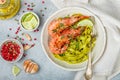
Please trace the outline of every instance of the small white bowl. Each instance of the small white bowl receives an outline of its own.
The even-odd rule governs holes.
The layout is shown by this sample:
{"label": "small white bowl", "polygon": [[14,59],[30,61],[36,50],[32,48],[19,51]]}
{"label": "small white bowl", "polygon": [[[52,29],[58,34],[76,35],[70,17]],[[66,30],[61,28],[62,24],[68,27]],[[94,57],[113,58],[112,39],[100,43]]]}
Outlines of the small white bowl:
{"label": "small white bowl", "polygon": [[[0,56],[3,61],[10,63],[14,63],[18,61],[22,58],[24,52],[23,47],[23,46],[18,40],[14,39],[7,39],[1,43],[0,48]],[[5,42],[10,42],[8,41],[13,41],[19,45],[21,49],[20,48],[20,53],[16,60],[10,61],[5,60],[1,55],[1,49],[3,45]]]}
{"label": "small white bowl", "polygon": [[[20,18],[19,22],[22,28],[26,31],[33,31],[37,29],[38,28],[40,24],[40,20],[37,14],[31,11],[23,13],[21,17]],[[30,30],[29,29],[25,29],[24,26],[23,26],[21,21],[24,15],[29,13],[31,13],[37,18],[38,24],[37,25],[34,29],[30,29]]]}

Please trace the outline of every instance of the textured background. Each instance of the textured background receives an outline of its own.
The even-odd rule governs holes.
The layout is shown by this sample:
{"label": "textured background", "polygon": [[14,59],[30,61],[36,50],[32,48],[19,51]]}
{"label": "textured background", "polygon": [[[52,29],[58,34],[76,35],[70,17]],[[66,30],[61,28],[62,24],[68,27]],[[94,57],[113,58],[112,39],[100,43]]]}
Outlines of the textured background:
{"label": "textured background", "polygon": [[[44,0],[46,1],[38,0],[21,0],[21,8],[17,15],[11,19],[7,20],[0,21],[0,42],[8,38],[16,38],[14,37],[18,36],[26,40],[22,40],[21,41],[22,43],[26,43],[31,44],[35,43],[35,46],[24,53],[27,54],[25,58],[24,56],[19,62],[12,64],[11,64],[4,62],[0,59],[0,80],[73,80],[76,72],[72,72],[63,70],[57,67],[48,60],[43,51],[41,47],[40,38],[42,28],[44,23],[48,17],[54,13],[57,9],[51,2],[50,0]],[[31,3],[34,3],[35,5],[35,7],[33,7],[33,11],[38,14],[41,20],[41,22],[39,27],[39,31],[37,32],[27,32],[21,29],[21,31],[17,34],[15,34],[16,31],[19,26],[17,20],[19,20],[21,15],[23,14],[23,11],[28,11],[27,9]],[[31,59],[35,61],[35,62],[39,64],[40,68],[39,72],[36,74],[26,74],[23,69],[23,61],[27,59]],[[14,77],[12,74],[12,67],[13,65],[17,65],[21,70],[20,74],[18,76]],[[32,36],[33,40],[35,38],[38,40],[28,41],[27,41],[23,35],[22,37],[22,33],[28,33]],[[120,80],[120,76],[119,75],[112,80]],[[27,3],[27,5],[24,4]]]}

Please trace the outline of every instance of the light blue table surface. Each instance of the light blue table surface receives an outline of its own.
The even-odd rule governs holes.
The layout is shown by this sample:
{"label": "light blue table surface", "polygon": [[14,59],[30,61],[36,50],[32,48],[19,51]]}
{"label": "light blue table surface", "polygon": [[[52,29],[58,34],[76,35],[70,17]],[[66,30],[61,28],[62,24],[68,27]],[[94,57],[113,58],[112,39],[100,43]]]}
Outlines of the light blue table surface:
{"label": "light blue table surface", "polygon": [[[5,20],[0,20],[0,42],[1,42],[9,37],[6,36],[9,34],[11,39],[12,38],[13,38],[17,36],[17,35],[25,39],[22,43],[27,43],[31,44],[35,43],[35,46],[32,48],[24,52],[28,55],[26,57],[22,58],[19,62],[12,64],[4,62],[0,59],[0,80],[73,80],[76,73],[77,72],[72,72],[63,70],[57,67],[49,61],[42,49],[41,46],[40,40],[41,36],[41,31],[43,27],[44,22],[46,21],[48,17],[54,13],[54,12],[58,10],[50,0],[45,0],[45,2],[46,3],[42,4],[42,0],[21,0],[21,8],[17,15],[11,19]],[[28,3],[29,4],[33,2],[36,6],[32,9],[34,9],[33,11],[38,14],[41,20],[41,22],[39,28],[40,31],[38,32],[27,32],[22,29],[21,28],[22,32],[21,30],[16,36],[15,32],[17,29],[19,25],[16,23],[18,22],[14,20],[16,19],[20,19],[20,17],[23,13],[23,9],[25,11],[27,11],[27,6],[24,5],[24,3]],[[39,72],[35,74],[28,74],[24,72],[23,67],[23,61],[27,59],[31,59],[35,61],[35,62],[39,64],[40,68]],[[12,67],[13,65],[17,65],[21,70],[20,74],[18,76],[14,77],[12,73]],[[20,35],[23,33],[29,33],[31,35],[33,39],[36,38],[37,38],[36,42],[35,40],[31,41],[27,41],[24,36]],[[113,80],[120,80],[120,75],[116,76],[118,77],[113,78]],[[11,28],[12,28],[12,30],[8,30]],[[44,16],[41,15],[45,14],[44,15]],[[42,13],[41,11],[42,9]],[[46,8],[48,9],[45,9]]]}

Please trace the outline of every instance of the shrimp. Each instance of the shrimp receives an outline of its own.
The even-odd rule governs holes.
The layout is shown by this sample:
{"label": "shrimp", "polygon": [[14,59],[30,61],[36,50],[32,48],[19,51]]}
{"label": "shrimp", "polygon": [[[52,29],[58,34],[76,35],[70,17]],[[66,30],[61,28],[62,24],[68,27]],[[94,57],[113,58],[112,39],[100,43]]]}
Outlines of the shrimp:
{"label": "shrimp", "polygon": [[53,37],[52,38],[49,42],[49,47],[51,51],[55,54],[60,54],[64,53],[67,49],[70,42],[71,38],[73,39],[80,35],[82,31],[82,29],[80,28],[74,29],[68,28],[70,29],[66,29],[60,34],[62,35],[55,35],[57,36]]}
{"label": "shrimp", "polygon": [[80,28],[74,29],[68,28],[70,29],[66,29],[60,34],[66,36],[69,38],[73,38],[73,39],[81,34],[81,29]]}
{"label": "shrimp", "polygon": [[66,37],[62,38],[62,36],[59,36],[52,38],[49,43],[49,47],[51,51],[55,54],[61,54],[66,51],[67,47],[68,49],[68,45],[70,42],[68,37]]}
{"label": "shrimp", "polygon": [[89,16],[77,15],[72,15],[71,17],[58,19],[54,20],[49,24],[48,28],[48,32],[51,37],[53,37],[60,34],[63,30],[71,26],[75,23],[79,21],[80,20],[87,18],[89,18]]}

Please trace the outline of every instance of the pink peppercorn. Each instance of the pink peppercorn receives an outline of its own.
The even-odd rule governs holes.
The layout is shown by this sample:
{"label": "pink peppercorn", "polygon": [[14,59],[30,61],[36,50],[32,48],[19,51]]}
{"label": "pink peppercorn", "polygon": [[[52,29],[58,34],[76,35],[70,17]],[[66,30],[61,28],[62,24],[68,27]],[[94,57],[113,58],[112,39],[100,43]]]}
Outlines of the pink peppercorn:
{"label": "pink peppercorn", "polygon": [[27,6],[30,7],[30,5]]}
{"label": "pink peppercorn", "polygon": [[9,28],[9,30],[12,30],[12,28]]}
{"label": "pink peppercorn", "polygon": [[46,1],[42,1],[42,4],[46,3],[44,2]]}
{"label": "pink peppercorn", "polygon": [[34,40],[37,40],[37,38],[34,38]]}

